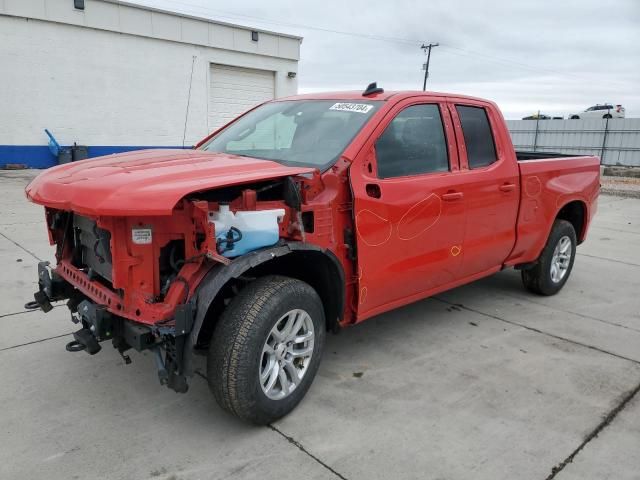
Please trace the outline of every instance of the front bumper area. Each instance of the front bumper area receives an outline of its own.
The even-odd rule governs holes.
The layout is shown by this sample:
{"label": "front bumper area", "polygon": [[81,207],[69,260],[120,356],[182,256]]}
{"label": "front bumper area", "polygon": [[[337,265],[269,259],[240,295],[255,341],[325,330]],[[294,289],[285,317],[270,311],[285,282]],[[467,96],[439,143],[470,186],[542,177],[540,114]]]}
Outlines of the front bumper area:
{"label": "front bumper area", "polygon": [[71,313],[71,320],[82,328],[73,333],[73,340],[66,345],[67,351],[73,352],[84,351],[92,356],[102,350],[101,343],[109,339],[127,364],[131,363],[131,359],[125,352],[131,349],[141,352],[147,350],[154,354],[160,383],[180,393],[188,391],[187,375],[191,375],[191,347],[189,336],[193,323],[193,304],[189,302],[176,308],[174,315],[170,320],[151,324],[136,322],[111,312],[106,305],[100,304],[87,295],[90,285],[81,284],[77,287],[51,269],[48,262],[40,262],[38,266],[38,291],[34,293],[34,301],[27,303],[25,307],[31,309],[39,308],[45,312],[51,311],[53,302],[67,300],[67,306]]}

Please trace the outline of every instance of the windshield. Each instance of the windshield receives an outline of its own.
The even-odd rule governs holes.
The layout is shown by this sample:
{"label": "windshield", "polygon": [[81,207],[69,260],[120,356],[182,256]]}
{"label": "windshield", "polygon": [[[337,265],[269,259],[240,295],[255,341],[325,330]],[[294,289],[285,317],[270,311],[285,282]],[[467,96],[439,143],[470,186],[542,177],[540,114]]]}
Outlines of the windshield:
{"label": "windshield", "polygon": [[378,108],[380,101],[339,102],[334,100],[313,100],[311,101],[287,101],[267,103],[248,113],[219,133],[202,146],[203,150],[271,160],[287,165],[313,167],[323,170],[333,165],[354,137]]}

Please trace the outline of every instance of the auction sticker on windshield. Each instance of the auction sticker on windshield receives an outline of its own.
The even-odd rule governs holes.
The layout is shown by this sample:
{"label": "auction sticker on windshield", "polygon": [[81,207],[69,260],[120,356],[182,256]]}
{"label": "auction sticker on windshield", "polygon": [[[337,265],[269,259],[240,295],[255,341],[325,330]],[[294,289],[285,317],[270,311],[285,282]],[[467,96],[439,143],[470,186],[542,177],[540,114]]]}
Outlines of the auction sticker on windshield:
{"label": "auction sticker on windshield", "polygon": [[329,108],[329,110],[344,111],[354,112],[361,113],[368,113],[374,106],[369,104],[349,103],[337,103]]}

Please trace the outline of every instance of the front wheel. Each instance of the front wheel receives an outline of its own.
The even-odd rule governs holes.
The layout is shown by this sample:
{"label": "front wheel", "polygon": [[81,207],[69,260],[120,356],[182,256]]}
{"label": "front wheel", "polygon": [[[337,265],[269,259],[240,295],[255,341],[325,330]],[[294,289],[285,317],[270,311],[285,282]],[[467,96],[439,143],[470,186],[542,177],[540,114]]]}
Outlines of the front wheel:
{"label": "front wheel", "polygon": [[526,288],[535,293],[548,296],[553,295],[560,291],[569,278],[575,258],[577,241],[576,233],[572,224],[565,220],[556,220],[542,253],[534,266],[521,272],[522,280]]}
{"label": "front wheel", "polygon": [[268,424],[291,412],[302,399],[311,385],[318,369],[325,339],[325,321],[323,305],[316,291],[306,283],[293,278],[278,276],[267,276],[258,279],[246,286],[230,303],[221,316],[214,332],[207,363],[207,374],[209,386],[220,406],[242,419],[258,424]]}

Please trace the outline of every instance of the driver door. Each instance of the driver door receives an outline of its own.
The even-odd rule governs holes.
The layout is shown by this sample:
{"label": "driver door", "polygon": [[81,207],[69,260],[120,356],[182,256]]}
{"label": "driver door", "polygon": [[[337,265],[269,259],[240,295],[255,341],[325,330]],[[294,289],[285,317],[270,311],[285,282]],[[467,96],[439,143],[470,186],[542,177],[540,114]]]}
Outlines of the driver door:
{"label": "driver door", "polygon": [[465,221],[465,205],[453,126],[444,102],[423,103],[409,99],[395,106],[376,129],[352,165],[350,175],[354,199],[354,210],[358,259],[358,321],[426,296],[455,282],[461,277],[462,245]]}

